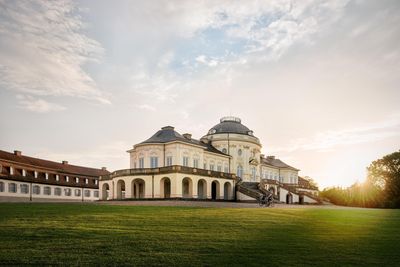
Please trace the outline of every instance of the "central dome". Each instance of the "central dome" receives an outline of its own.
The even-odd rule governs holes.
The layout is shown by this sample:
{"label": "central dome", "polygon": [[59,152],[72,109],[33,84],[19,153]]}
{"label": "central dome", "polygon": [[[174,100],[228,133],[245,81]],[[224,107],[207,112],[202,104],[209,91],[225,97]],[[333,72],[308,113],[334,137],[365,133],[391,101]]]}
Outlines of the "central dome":
{"label": "central dome", "polygon": [[247,135],[253,136],[253,131],[252,131],[248,128],[242,124],[240,118],[230,116],[228,117],[224,117],[220,119],[220,123],[216,125],[209,130],[208,134],[231,133]]}

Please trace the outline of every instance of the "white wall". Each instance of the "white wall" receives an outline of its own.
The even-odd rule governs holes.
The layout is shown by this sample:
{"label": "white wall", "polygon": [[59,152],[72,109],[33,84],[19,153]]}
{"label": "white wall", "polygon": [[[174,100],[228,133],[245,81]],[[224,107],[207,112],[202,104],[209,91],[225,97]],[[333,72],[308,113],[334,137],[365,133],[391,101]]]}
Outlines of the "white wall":
{"label": "white wall", "polygon": [[[0,183],[4,183],[4,188],[3,192],[0,192],[0,197],[12,197],[25,198],[29,199],[30,195],[30,191],[35,186],[39,186],[40,190],[40,194],[32,194],[32,200],[39,199],[62,200],[82,201],[82,188],[76,187],[72,187],[53,185],[40,184],[36,183],[32,183],[32,187],[31,189],[30,183],[26,182],[14,181],[10,180],[0,179]],[[94,201],[100,199],[94,196],[95,192],[99,193],[99,189],[84,188],[84,191],[89,190],[90,192],[90,197],[85,196],[83,197],[84,201]],[[13,183],[17,185],[17,192],[15,193],[9,192],[9,184]],[[23,184],[28,186],[28,193],[21,193],[21,185]],[[51,195],[45,195],[44,193],[44,187],[51,187]],[[61,195],[59,196],[55,195],[55,188],[61,188]],[[71,189],[71,196],[67,196],[64,189]],[[75,190],[81,190],[81,196],[75,196]]]}

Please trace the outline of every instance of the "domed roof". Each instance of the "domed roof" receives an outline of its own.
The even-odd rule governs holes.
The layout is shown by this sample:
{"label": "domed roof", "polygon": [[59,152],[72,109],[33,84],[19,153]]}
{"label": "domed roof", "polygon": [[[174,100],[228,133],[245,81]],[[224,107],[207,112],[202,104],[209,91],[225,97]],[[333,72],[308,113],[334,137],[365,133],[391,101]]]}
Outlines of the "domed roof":
{"label": "domed roof", "polygon": [[216,125],[209,130],[208,134],[229,133],[241,134],[246,135],[253,136],[253,132],[249,128],[242,124],[240,118],[229,116],[231,117],[224,117],[220,119],[220,123]]}

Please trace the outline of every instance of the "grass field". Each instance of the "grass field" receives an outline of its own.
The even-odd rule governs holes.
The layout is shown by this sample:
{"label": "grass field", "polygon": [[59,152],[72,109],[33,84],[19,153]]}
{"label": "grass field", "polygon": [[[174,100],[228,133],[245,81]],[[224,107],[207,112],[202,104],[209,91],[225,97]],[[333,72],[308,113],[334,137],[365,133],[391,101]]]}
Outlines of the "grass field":
{"label": "grass field", "polygon": [[74,265],[134,265],[227,266],[275,266],[312,265],[323,266],[364,265],[400,266],[400,210],[324,209],[247,209],[172,207],[153,207],[63,204],[11,204],[0,204],[0,265],[22,265],[26,264],[39,265],[51,264]]}

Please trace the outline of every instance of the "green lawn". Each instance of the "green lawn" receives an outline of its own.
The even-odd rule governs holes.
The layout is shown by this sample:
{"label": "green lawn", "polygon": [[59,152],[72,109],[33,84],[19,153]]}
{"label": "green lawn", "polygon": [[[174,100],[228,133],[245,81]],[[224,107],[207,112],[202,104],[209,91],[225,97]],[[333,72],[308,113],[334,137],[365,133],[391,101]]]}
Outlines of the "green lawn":
{"label": "green lawn", "polygon": [[400,210],[322,209],[271,209],[265,208],[251,209],[169,207],[152,207],[62,204],[23,204],[0,204],[0,265],[20,265],[27,264],[38,265],[51,264],[74,265],[162,265],[251,266],[316,265],[320,266],[367,265],[400,266]]}

